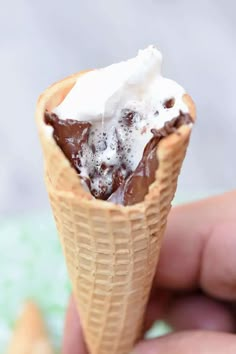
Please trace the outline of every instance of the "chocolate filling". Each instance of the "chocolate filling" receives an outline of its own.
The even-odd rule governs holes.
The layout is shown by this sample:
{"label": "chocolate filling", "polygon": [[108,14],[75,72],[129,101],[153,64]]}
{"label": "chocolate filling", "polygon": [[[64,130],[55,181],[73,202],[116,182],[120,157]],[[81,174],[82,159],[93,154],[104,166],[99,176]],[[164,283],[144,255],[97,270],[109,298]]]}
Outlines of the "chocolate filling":
{"label": "chocolate filling", "polygon": [[[84,122],[70,119],[62,120],[54,113],[46,111],[44,116],[46,124],[50,125],[54,128],[53,136],[58,145],[82,179],[86,182],[91,194],[98,199],[108,200],[116,204],[127,205],[132,205],[143,201],[150,185],[155,179],[155,174],[158,167],[158,161],[156,151],[160,140],[172,133],[175,133],[178,128],[184,124],[188,124],[192,122],[191,115],[180,112],[179,116],[166,123],[161,129],[151,129],[153,136],[146,146],[143,153],[142,159],[134,171],[130,170],[125,161],[125,156],[122,155],[123,147],[117,132],[115,130],[116,148],[121,157],[119,166],[107,165],[104,161],[98,166],[94,166],[93,170],[88,177],[81,176],[81,172],[83,167],[81,162],[82,156],[81,152],[84,145],[86,145],[94,155],[97,148],[101,151],[106,150],[106,140],[102,141],[100,145],[95,147],[94,144],[89,143],[90,132],[92,124],[88,122]],[[129,126],[134,118],[134,112],[126,112],[125,119]],[[111,190],[108,190],[107,185],[104,184],[104,180],[108,174],[111,178],[112,182]],[[96,178],[98,180],[99,192],[91,187],[91,181]]]}

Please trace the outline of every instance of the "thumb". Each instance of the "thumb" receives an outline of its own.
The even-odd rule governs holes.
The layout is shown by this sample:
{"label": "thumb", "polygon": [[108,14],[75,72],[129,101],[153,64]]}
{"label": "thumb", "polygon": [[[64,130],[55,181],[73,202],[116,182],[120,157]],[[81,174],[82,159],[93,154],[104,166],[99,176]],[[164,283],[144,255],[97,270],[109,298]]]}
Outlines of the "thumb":
{"label": "thumb", "polygon": [[197,354],[201,353],[202,354],[223,354],[236,354],[236,336],[231,334],[223,333],[219,332],[197,331],[187,331],[185,332],[178,332],[164,336],[154,340],[149,340],[141,342],[133,350],[132,354]]}
{"label": "thumb", "polygon": [[80,323],[79,315],[78,315],[74,299],[72,298],[71,297],[66,315],[65,327],[63,339],[63,346],[62,353],[65,354],[87,354],[87,352],[83,337],[82,330]]}

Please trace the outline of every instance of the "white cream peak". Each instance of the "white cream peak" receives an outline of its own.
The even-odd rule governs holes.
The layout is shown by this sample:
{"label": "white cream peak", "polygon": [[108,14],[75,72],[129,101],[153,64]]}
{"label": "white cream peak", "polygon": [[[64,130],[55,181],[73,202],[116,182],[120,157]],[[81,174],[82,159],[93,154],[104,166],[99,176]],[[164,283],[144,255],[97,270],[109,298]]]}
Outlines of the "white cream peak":
{"label": "white cream peak", "polygon": [[[63,101],[54,111],[60,119],[72,119],[80,121],[88,121],[92,123],[91,131],[93,131],[93,143],[97,146],[101,141],[101,136],[106,136],[106,142],[107,148],[94,156],[89,148],[85,147],[83,153],[81,175],[88,177],[88,172],[92,165],[98,165],[104,162],[108,165],[116,165],[119,161],[117,150],[114,146],[114,140],[117,135],[124,146],[127,146],[127,163],[132,170],[136,168],[142,157],[145,146],[149,142],[153,135],[150,129],[159,129],[163,127],[165,123],[179,116],[180,112],[189,113],[187,105],[183,101],[184,89],[175,82],[169,79],[165,78],[161,75],[162,55],[158,49],[154,46],[150,46],[145,49],[139,51],[137,56],[131,59],[100,69],[90,71],[80,76],[75,84]],[[135,124],[130,128],[127,137],[127,129],[123,129],[119,122],[125,110],[135,112]],[[173,100],[173,107],[166,107],[165,102],[171,99]],[[96,184],[92,187],[97,188]]]}

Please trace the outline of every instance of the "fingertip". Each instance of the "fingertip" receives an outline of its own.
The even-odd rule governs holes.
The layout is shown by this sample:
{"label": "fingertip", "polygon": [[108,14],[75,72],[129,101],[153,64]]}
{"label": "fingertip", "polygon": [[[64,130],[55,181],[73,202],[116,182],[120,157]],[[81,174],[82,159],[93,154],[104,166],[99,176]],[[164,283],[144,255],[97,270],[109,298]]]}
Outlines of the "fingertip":
{"label": "fingertip", "polygon": [[235,221],[227,221],[220,223],[215,223],[205,248],[204,249],[202,255],[202,264],[200,274],[200,285],[206,292],[221,299],[232,301],[236,300],[236,287],[235,283],[236,273],[236,259],[235,255],[236,241],[236,222]]}

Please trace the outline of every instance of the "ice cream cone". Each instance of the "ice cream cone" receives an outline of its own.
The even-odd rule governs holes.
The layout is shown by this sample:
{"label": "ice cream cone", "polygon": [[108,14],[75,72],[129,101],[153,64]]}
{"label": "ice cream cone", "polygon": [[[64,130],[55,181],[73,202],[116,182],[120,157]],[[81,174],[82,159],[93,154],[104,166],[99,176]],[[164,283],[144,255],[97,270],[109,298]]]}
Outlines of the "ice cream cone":
{"label": "ice cream cone", "polygon": [[[158,260],[163,235],[177,184],[177,180],[188,144],[191,131],[191,125],[182,125],[176,133],[170,135],[160,141],[157,151],[159,165],[154,183],[150,187],[144,201],[135,205],[125,207],[100,200],[94,199],[92,195],[84,190],[77,174],[53,139],[50,127],[45,127],[44,118],[45,109],[51,110],[61,102],[81,74],[77,74],[55,84],[45,91],[41,96],[38,102],[36,116],[39,132],[44,154],[46,185],[65,257],[75,297],[80,315],[86,341],[90,354],[128,354],[142,332],[143,318]],[[191,116],[195,120],[195,108],[190,96],[185,95],[184,99],[188,105]]]}
{"label": "ice cream cone", "polygon": [[52,354],[53,352],[52,348],[50,344],[40,311],[34,303],[28,302],[25,306],[24,310],[22,314],[17,323],[16,328],[9,346],[7,353],[10,354]]}

